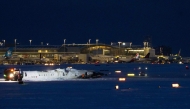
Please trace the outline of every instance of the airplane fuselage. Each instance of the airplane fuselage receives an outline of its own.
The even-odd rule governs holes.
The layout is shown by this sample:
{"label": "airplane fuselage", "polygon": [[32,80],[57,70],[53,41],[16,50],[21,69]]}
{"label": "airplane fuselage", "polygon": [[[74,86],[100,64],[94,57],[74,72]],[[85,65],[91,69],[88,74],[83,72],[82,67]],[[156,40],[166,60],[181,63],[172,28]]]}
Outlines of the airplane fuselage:
{"label": "airplane fuselage", "polygon": [[56,70],[40,71],[23,71],[23,81],[45,81],[60,80],[75,79],[81,76],[86,74],[87,75],[92,75],[93,73],[92,71],[84,70],[80,70],[72,69],[68,70],[62,69],[54,69]]}

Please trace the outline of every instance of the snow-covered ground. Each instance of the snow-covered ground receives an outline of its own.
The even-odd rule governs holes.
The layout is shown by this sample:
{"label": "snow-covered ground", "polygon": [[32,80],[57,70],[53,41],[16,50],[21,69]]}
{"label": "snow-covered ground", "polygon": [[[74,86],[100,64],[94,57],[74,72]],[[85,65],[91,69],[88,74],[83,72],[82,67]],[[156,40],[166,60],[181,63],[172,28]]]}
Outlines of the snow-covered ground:
{"label": "snow-covered ground", "polygon": [[[71,65],[76,68],[81,69],[104,71],[109,74],[108,76],[103,78],[93,79],[58,81],[34,82],[25,82],[22,86],[16,82],[4,82],[2,78],[0,80],[0,109],[154,109],[190,109],[190,80],[189,76],[190,72],[189,70],[185,69],[185,65],[160,65],[132,64],[120,64],[122,65],[116,64],[118,65],[102,65],[98,66],[92,65]],[[147,73],[152,76],[144,77],[127,77],[126,74],[131,72],[135,73],[139,73],[138,67],[144,68],[148,66]],[[25,70],[35,70],[52,69],[60,67],[66,67],[69,65],[65,65],[61,66],[48,67],[40,66],[13,66],[19,68]],[[172,83],[177,83],[181,86],[178,88],[172,88]],[[126,77],[126,81],[118,81],[118,77]],[[121,73],[115,73],[115,70],[121,70]],[[114,89],[117,84],[119,88],[118,90]],[[0,66],[2,71],[6,66]],[[186,76],[182,75],[186,74]]]}

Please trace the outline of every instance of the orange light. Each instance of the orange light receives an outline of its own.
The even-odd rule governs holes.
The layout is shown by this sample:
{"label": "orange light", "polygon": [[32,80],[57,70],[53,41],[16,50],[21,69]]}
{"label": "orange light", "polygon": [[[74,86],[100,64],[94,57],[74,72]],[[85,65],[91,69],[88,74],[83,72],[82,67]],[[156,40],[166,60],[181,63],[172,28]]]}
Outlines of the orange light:
{"label": "orange light", "polygon": [[10,70],[13,71],[13,69]]}
{"label": "orange light", "polygon": [[123,78],[119,78],[119,81],[125,81],[127,79]]}

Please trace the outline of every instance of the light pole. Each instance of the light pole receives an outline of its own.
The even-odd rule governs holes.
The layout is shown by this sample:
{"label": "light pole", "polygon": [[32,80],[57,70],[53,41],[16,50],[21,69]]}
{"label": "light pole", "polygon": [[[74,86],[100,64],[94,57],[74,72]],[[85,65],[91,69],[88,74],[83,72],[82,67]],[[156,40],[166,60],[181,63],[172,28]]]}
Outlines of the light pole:
{"label": "light pole", "polygon": [[92,39],[89,39],[89,46],[90,44],[90,40]]}
{"label": "light pole", "polygon": [[144,44],[144,48],[148,47],[148,42],[143,42]]}
{"label": "light pole", "polygon": [[1,40],[4,42],[4,47],[5,45],[5,40]]}
{"label": "light pole", "polygon": [[111,44],[112,45],[113,45],[112,41]]}
{"label": "light pole", "polygon": [[92,39],[89,39],[89,54],[90,52],[90,40]]}
{"label": "light pole", "polygon": [[[96,46],[98,46],[98,43],[99,39],[96,39]],[[96,54],[97,56],[98,49],[97,47]]]}
{"label": "light pole", "polygon": [[65,53],[65,47],[66,39],[64,39],[64,55]]}
{"label": "light pole", "polygon": [[131,49],[132,42],[130,42],[130,47]]}
{"label": "light pole", "polygon": [[118,42],[119,46],[119,56],[120,54],[120,44],[123,42]]}
{"label": "light pole", "polygon": [[32,40],[29,40],[30,44],[31,47],[31,44]]}
{"label": "light pole", "polygon": [[99,39],[96,39],[96,43],[98,46],[98,43]]}
{"label": "light pole", "polygon": [[16,40],[18,39],[13,40],[15,41],[15,53],[16,51]]}

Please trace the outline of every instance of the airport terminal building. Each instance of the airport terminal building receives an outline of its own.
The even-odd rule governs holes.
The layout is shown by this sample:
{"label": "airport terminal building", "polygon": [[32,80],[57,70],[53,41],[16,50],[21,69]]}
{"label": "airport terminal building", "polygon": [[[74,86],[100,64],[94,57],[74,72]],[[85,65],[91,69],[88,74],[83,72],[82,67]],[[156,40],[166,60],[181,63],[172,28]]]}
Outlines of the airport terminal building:
{"label": "airport terminal building", "polygon": [[[110,45],[104,44],[98,43],[100,44],[73,44],[53,45],[18,45],[11,47],[13,48],[12,51],[13,55],[12,56],[12,60],[26,61],[26,60],[30,61],[33,60],[37,61],[39,60],[54,61],[59,62],[68,60],[70,58],[81,56],[81,54],[86,54],[86,56],[104,55],[113,56],[133,56],[137,53],[138,53],[142,56],[144,56],[148,53],[151,52],[151,55],[149,56],[154,57],[155,55],[155,50],[145,44],[143,45],[145,46],[136,45],[132,45],[131,42],[123,42],[118,45],[113,43]],[[0,46],[0,54],[3,58],[3,56],[7,51],[10,47],[4,46]]]}

